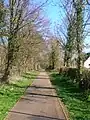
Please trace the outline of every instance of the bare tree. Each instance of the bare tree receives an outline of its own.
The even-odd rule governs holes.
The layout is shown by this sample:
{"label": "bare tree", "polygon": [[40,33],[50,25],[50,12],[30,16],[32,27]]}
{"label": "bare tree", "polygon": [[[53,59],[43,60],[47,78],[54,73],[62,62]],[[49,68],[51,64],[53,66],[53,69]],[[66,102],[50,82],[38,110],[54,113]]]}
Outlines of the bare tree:
{"label": "bare tree", "polygon": [[2,82],[6,82],[8,79],[9,73],[10,75],[10,70],[12,69],[12,65],[16,55],[14,54],[17,54],[18,51],[20,46],[18,39],[18,32],[19,32],[23,29],[24,29],[25,26],[30,24],[35,21],[36,17],[37,19],[37,14],[38,12],[41,8],[42,7],[44,6],[47,1],[47,0],[41,4],[39,5],[33,6],[35,5],[30,4],[29,0],[9,0],[8,5],[8,9],[7,7],[8,11],[6,16],[7,16],[6,20],[7,18],[7,35],[8,39],[7,37],[8,45],[7,51],[6,64],[5,71],[3,76],[1,80]]}

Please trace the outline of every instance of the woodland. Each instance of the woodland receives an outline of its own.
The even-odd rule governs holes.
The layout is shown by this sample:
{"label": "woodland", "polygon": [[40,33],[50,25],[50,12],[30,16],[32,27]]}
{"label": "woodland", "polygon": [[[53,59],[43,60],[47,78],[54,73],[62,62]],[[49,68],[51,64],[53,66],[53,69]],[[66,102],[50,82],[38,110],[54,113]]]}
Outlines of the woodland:
{"label": "woodland", "polygon": [[[90,109],[90,106],[88,102],[90,102],[89,93],[90,95],[90,69],[84,68],[84,63],[86,59],[90,56],[90,53],[85,53],[84,49],[90,48],[90,45],[85,43],[86,37],[89,41],[90,33],[90,0],[58,0],[54,4],[54,1],[48,0],[41,1],[33,0],[0,0],[0,94],[1,98],[5,93],[6,95],[5,90],[9,89],[8,86],[10,86],[11,81],[14,82],[23,75],[26,75],[26,73],[35,71],[35,73],[40,71],[45,70],[50,73],[51,79],[52,84],[56,85],[58,95],[60,93],[61,95],[59,96],[66,105],[71,113],[71,120],[90,120],[90,117],[88,109]],[[61,14],[61,19],[59,23],[55,24],[54,29],[52,34],[50,27],[51,23],[49,17],[45,16],[44,11],[45,7],[52,3],[54,5],[58,5],[58,8]],[[72,101],[73,110],[75,102],[77,106],[79,101],[84,104],[80,105],[86,104],[86,116],[84,116],[82,110],[79,117],[77,113],[75,114],[78,116],[74,116],[75,111],[71,111],[71,101],[70,99],[74,99],[73,103]],[[66,90],[72,94],[71,98],[69,99],[68,99]],[[78,97],[80,98],[75,98]]]}

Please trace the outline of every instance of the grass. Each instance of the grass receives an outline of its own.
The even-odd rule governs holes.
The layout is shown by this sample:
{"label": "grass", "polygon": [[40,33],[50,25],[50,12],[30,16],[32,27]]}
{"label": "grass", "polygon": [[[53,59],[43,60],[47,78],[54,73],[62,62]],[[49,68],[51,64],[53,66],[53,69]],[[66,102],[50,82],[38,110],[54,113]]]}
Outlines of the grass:
{"label": "grass", "polygon": [[9,83],[11,84],[6,84],[0,85],[0,120],[4,120],[4,119],[8,113],[9,110],[13,107],[20,97],[24,94],[25,90],[27,87],[28,86],[32,83],[33,79],[36,77],[37,73],[31,72],[33,73],[28,73],[24,74],[21,80],[16,81]]}
{"label": "grass", "polygon": [[51,81],[53,85],[55,85],[58,96],[59,96],[67,108],[69,112],[70,116],[70,120],[90,120],[90,101],[87,101],[83,100],[83,97],[79,89],[77,88],[79,87],[71,82],[73,81],[69,80],[71,79],[62,75],[58,75],[58,74],[54,72],[55,73],[51,73],[50,75],[51,77]]}

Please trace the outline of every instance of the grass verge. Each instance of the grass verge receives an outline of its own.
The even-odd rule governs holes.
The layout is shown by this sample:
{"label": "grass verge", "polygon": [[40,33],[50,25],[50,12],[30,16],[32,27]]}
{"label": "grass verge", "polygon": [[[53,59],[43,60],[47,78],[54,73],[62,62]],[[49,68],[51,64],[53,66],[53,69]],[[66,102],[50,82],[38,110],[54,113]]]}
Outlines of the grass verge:
{"label": "grass verge", "polygon": [[25,90],[27,87],[27,86],[31,85],[31,84],[33,80],[36,76],[38,74],[36,72],[32,72],[30,73],[26,73],[23,75],[21,80],[15,81],[16,80],[13,81],[9,84],[4,84],[0,85],[0,120],[4,120],[4,119],[8,113],[9,110],[13,107],[20,97],[24,94]]}
{"label": "grass verge", "polygon": [[59,98],[61,98],[62,102],[64,103],[68,110],[70,115],[70,120],[90,120],[90,101],[86,101],[81,98],[83,97],[82,94],[80,92],[80,90],[79,90],[77,85],[73,84],[71,79],[62,75],[58,75],[58,74],[54,72],[50,74],[51,81],[52,83],[56,88],[57,93]]}

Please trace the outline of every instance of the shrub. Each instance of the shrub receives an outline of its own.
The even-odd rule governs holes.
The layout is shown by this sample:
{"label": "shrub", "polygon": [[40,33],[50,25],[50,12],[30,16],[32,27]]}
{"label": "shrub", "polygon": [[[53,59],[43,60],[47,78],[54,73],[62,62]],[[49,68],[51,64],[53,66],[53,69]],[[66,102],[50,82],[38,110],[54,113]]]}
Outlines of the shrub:
{"label": "shrub", "polygon": [[64,74],[64,75],[69,77],[74,80],[75,79],[77,79],[78,73],[78,69],[76,68],[63,67],[61,69],[60,67],[59,74]]}
{"label": "shrub", "polygon": [[84,69],[82,70],[81,79],[79,83],[79,87],[83,90],[85,91],[86,90],[90,89],[90,70],[88,69]]}
{"label": "shrub", "polygon": [[81,78],[84,79],[90,80],[90,69],[85,69],[85,67],[82,71]]}
{"label": "shrub", "polygon": [[79,85],[80,90],[83,92],[83,96],[85,99],[89,99],[88,98],[90,91],[90,70],[88,69],[84,69],[86,68],[82,69],[81,73],[82,71],[80,78],[82,79],[78,80],[78,76],[79,70],[77,68],[73,68],[63,67],[61,69],[60,67],[59,74],[64,74],[62,75],[67,76],[71,78],[72,82],[75,82],[73,83],[77,82]]}
{"label": "shrub", "polygon": [[88,99],[88,97],[90,93],[90,70],[88,69],[83,68],[85,69],[82,70],[81,79],[79,82],[79,87],[82,91],[83,93],[83,97],[86,99]]}

